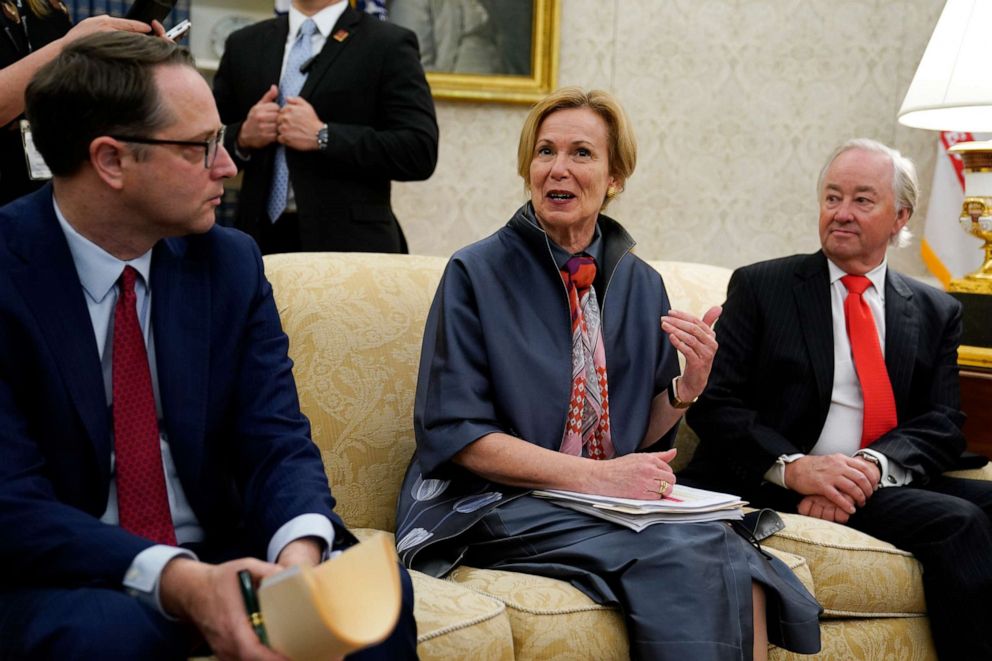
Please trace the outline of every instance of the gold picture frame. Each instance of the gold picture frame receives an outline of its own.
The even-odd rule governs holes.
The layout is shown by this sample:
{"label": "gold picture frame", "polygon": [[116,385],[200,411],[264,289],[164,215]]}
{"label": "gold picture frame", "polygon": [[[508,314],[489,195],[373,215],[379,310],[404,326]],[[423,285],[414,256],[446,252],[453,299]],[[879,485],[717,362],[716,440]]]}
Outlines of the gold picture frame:
{"label": "gold picture frame", "polygon": [[[452,72],[428,70],[426,75],[435,99],[531,104],[553,91],[557,85],[560,19],[561,0],[532,0],[530,75],[512,75]],[[497,0],[504,3],[510,0]]]}

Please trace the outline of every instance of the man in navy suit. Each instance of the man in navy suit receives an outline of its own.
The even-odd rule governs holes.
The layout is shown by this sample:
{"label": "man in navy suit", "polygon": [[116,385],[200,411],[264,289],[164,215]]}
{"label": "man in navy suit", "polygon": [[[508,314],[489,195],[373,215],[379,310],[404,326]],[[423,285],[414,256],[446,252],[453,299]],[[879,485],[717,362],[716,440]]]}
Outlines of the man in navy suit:
{"label": "man in navy suit", "polygon": [[[992,482],[950,478],[941,474],[955,467],[964,448],[956,356],[961,330],[961,305],[949,295],[892,271],[885,260],[888,245],[899,242],[917,201],[918,189],[914,165],[892,148],[860,138],[838,148],[821,171],[819,189],[821,252],[762,262],[736,270],[731,279],[723,314],[715,330],[720,346],[706,391],[688,414],[688,422],[701,438],[699,449],[680,480],[739,494],[756,506],[769,506],[851,526],[913,553],[923,566],[923,582],[934,641],[941,659],[992,659],[992,600]],[[877,363],[862,359],[866,346],[858,337],[873,343]],[[856,309],[866,309],[862,335],[857,334]],[[867,288],[855,299],[858,282]]]}
{"label": "man in navy suit", "polygon": [[[255,638],[239,593],[236,573],[248,569],[256,581],[294,563],[312,564],[355,541],[337,517],[320,458],[299,408],[287,347],[258,250],[249,236],[213,225],[224,179],[235,174],[211,92],[185,51],[164,40],[121,32],[81,38],[38,74],[27,91],[27,111],[38,146],[54,174],[54,184],[0,209],[0,561],[0,658],[184,658],[204,640],[222,658],[278,658]],[[366,659],[416,657],[409,578],[404,573],[405,607],[396,631],[384,644],[361,653]]]}

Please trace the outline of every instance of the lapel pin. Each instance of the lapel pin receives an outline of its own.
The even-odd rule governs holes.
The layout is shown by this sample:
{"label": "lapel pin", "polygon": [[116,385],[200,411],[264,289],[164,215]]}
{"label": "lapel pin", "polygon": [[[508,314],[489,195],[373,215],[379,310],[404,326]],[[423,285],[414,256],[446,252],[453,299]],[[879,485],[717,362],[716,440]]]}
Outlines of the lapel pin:
{"label": "lapel pin", "polygon": [[349,37],[349,33],[346,29],[340,29],[333,34],[333,39],[339,43],[344,41]]}

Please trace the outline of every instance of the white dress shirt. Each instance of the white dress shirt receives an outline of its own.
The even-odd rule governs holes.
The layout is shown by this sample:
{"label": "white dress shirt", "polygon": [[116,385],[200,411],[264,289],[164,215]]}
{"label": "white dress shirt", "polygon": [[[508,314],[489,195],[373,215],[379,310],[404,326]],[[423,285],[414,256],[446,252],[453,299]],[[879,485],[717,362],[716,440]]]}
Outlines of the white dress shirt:
{"label": "white dress shirt", "polygon": [[[864,406],[861,388],[855,368],[846,323],[844,305],[848,292],[841,279],[847,274],[828,259],[834,355],[834,376],[830,407],[820,435],[810,454],[823,455],[839,453],[850,456],[865,454],[877,459],[881,468],[881,487],[904,486],[912,481],[912,473],[881,453],[869,448],[860,449]],[[888,263],[884,260],[879,266],[864,275],[873,283],[862,294],[871,311],[878,333],[883,356],[885,351],[885,283]],[[764,474],[766,480],[784,487],[784,465],[804,456],[799,453],[784,456]]]}
{"label": "white dress shirt", "polygon": [[[152,325],[150,321],[152,295],[149,284],[152,251],[125,262],[115,257],[77,232],[66,219],[57,203],[53,200],[55,212],[64,233],[84,292],[102,368],[107,406],[112,404],[112,344],[114,310],[118,296],[117,282],[125,266],[131,265],[140,275],[135,284],[137,314],[146,345],[157,415],[161,422],[162,416]],[[131,593],[163,613],[159,598],[159,580],[166,563],[178,556],[197,557],[187,549],[163,545],[155,545],[138,554],[125,574],[124,585]],[[173,460],[168,439],[160,424],[159,438],[169,504],[178,545],[204,540],[204,533],[186,497]],[[310,536],[322,539],[330,550],[334,537],[333,525],[324,515],[304,514],[289,521],[280,528],[270,541],[267,551],[268,560],[273,563],[283,548],[292,541]],[[109,525],[119,525],[113,453],[111,459],[111,478],[107,507],[100,520]]]}

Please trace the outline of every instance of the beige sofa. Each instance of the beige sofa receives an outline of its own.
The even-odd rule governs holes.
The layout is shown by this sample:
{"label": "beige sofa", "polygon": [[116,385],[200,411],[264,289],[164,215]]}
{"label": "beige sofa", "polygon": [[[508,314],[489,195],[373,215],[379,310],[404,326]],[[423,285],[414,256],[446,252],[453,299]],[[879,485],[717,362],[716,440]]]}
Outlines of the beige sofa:
{"label": "beige sofa", "polygon": [[[413,447],[412,412],[422,333],[426,315],[446,260],[442,258],[369,254],[302,254],[265,257],[266,267],[287,334],[303,409],[312,423],[314,441],[319,445],[342,518],[360,536],[373,530],[394,531],[396,497]],[[555,580],[521,574],[461,567],[444,581],[413,572],[420,653],[424,659],[623,659],[628,657],[623,620],[617,611],[595,604],[571,586]],[[910,555],[890,545],[841,526],[794,515],[784,515],[788,527],[765,542],[766,546],[789,564],[826,609],[821,623],[823,651],[816,659],[935,659],[926,617],[918,563]],[[674,306],[697,313],[723,300],[730,271],[715,266],[657,261]],[[683,462],[691,450],[693,437],[687,429],[678,440]],[[807,659],[773,648],[771,659]],[[985,469],[984,477],[992,480],[992,470]]]}

